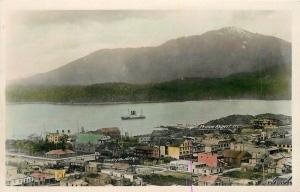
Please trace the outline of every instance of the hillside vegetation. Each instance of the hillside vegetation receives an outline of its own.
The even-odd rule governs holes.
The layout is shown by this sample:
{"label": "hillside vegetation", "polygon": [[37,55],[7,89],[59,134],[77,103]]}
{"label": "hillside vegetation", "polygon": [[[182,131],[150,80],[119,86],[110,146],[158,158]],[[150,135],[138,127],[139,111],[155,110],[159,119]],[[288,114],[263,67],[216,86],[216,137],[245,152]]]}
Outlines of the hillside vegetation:
{"label": "hillside vegetation", "polygon": [[6,94],[8,102],[51,102],[74,103],[112,102],[142,102],[149,101],[153,102],[174,101],[202,100],[213,99],[264,99],[268,100],[277,99],[291,99],[291,70],[285,66],[280,66],[266,69],[262,71],[249,73],[242,73],[233,75],[223,78],[189,78],[179,79],[171,81],[159,83],[139,84],[115,83],[108,83],[89,85],[43,86],[11,86],[7,87]]}

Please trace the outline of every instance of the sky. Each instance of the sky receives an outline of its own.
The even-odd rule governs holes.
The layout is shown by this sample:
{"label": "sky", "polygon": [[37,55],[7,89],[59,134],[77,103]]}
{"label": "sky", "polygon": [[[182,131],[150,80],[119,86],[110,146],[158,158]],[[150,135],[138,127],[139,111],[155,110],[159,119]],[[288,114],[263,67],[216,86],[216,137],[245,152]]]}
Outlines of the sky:
{"label": "sky", "polygon": [[287,41],[291,41],[291,17],[290,13],[282,11],[207,11],[200,10],[188,11],[169,11],[157,10],[147,11],[143,10],[83,11],[64,11],[21,11],[11,14],[6,25],[7,49],[6,80],[12,80],[27,77],[35,74],[42,73],[58,68],[70,62],[100,49],[108,48],[158,46],[168,40],[184,36],[199,35],[207,31],[229,26],[239,27],[252,32],[275,36],[283,39]]}

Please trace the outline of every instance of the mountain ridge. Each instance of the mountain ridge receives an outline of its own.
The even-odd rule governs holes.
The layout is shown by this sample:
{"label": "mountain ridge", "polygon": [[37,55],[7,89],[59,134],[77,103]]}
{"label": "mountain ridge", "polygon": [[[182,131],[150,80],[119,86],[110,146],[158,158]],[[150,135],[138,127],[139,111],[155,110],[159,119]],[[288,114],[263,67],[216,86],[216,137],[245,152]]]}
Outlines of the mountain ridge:
{"label": "mountain ridge", "polygon": [[209,31],[202,34],[172,39],[154,47],[127,48],[105,49],[98,50],[75,60],[61,67],[48,72],[36,75],[13,82],[13,84],[26,85],[86,85],[99,83],[118,82],[132,83],[136,84],[164,82],[185,77],[222,78],[234,74],[242,72],[254,72],[271,66],[291,64],[291,44],[288,42],[273,36],[267,36],[233,27],[226,27],[218,30]]}

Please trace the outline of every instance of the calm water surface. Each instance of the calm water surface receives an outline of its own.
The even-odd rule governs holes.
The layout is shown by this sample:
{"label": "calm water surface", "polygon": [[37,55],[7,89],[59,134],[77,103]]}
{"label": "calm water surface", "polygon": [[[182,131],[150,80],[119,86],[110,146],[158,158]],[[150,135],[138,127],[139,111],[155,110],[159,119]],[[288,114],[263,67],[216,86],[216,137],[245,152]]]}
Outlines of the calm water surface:
{"label": "calm water surface", "polygon": [[[278,114],[291,115],[291,101],[284,100],[280,101],[246,100],[211,100],[209,101],[195,101],[183,102],[161,103],[122,104],[108,105],[63,105],[41,104],[9,104],[6,108],[6,132],[7,138],[23,138],[33,133],[40,134],[47,131],[54,131],[64,129],[69,129],[74,132],[78,131],[79,127],[84,126],[85,130],[93,130],[105,127],[118,127],[122,130],[128,132],[130,136],[151,133],[155,127],[162,125],[181,123],[186,124],[204,123],[211,120],[233,114],[245,114],[254,115],[264,113],[273,113]],[[134,109],[138,112],[142,111],[147,118],[142,120],[129,120],[125,121],[120,119],[121,116],[127,114],[128,109]]]}

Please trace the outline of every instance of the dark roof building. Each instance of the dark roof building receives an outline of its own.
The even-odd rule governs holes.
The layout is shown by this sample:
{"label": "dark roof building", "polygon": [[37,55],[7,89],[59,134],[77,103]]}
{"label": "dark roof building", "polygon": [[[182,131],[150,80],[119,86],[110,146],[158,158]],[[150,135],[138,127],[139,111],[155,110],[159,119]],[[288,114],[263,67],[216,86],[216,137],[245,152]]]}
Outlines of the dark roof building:
{"label": "dark roof building", "polygon": [[79,153],[85,154],[94,153],[96,148],[99,143],[99,142],[102,137],[102,135],[98,134],[86,133],[82,133],[77,136],[75,143],[75,150],[78,154]]}
{"label": "dark roof building", "polygon": [[108,136],[110,136],[112,138],[119,138],[121,136],[120,129],[117,127],[113,127],[111,128],[101,128],[100,130],[101,134]]}
{"label": "dark roof building", "polygon": [[227,164],[230,165],[234,167],[238,167],[240,166],[242,162],[249,162],[249,160],[252,156],[251,154],[245,151],[228,150],[224,150],[223,154],[224,160],[225,163],[229,163]]}

